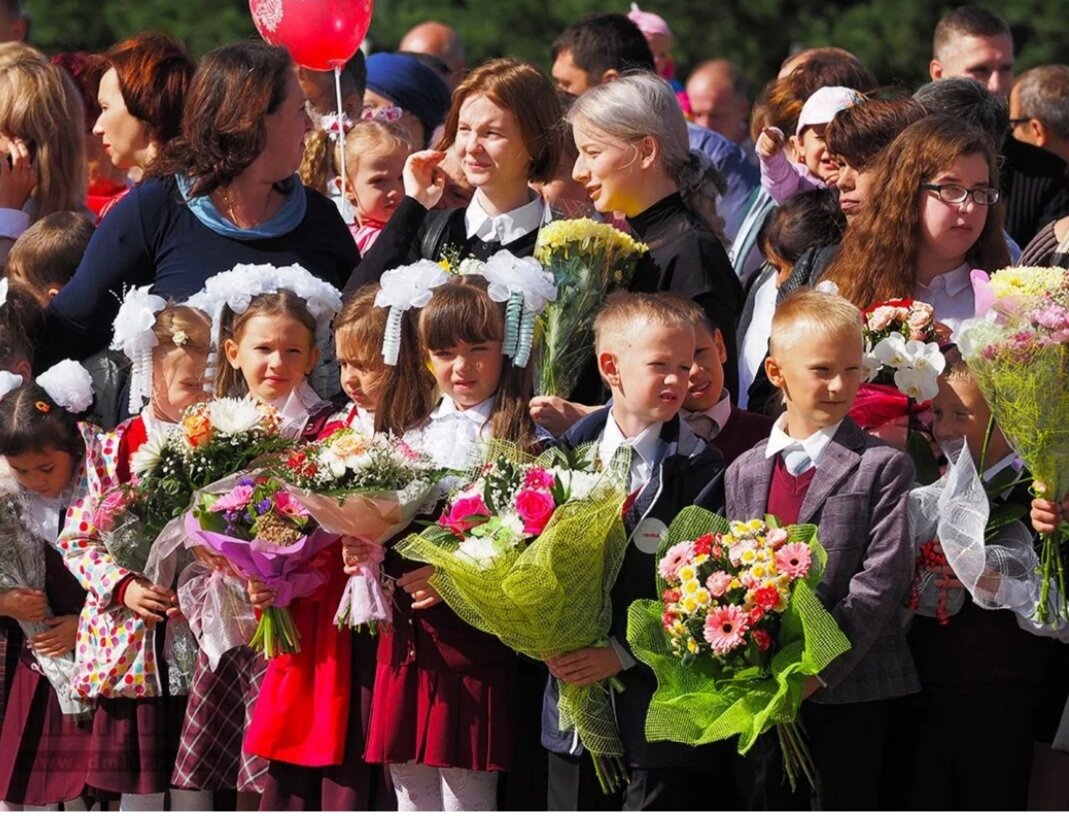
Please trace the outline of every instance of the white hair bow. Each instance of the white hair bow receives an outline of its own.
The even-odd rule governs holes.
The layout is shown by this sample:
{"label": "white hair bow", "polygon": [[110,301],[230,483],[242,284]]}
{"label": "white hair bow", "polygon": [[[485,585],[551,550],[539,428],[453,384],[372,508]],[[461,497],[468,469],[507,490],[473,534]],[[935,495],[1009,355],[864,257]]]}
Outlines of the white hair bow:
{"label": "white hair bow", "polygon": [[382,349],[384,361],[387,365],[395,366],[399,357],[401,322],[404,312],[411,308],[421,308],[429,302],[435,288],[443,284],[449,279],[444,269],[435,262],[424,259],[413,264],[384,272],[379,280],[380,290],[375,297],[375,307],[390,309]]}
{"label": "white hair bow", "polygon": [[92,378],[88,371],[79,363],[70,359],[65,359],[56,364],[36,378],[36,382],[48,395],[55,404],[74,414],[80,414],[90,407],[93,401]]}
{"label": "white hair bow", "polygon": [[131,414],[140,413],[143,398],[152,396],[152,349],[159,344],[154,329],[157,314],[167,305],[162,297],[148,293],[152,285],[131,288],[124,298],[114,321],[111,348],[123,352],[132,363],[131,381],[128,406]]}
{"label": "white hair bow", "polygon": [[488,282],[488,295],[496,302],[507,303],[503,353],[512,359],[514,365],[523,369],[528,363],[533,344],[535,316],[545,308],[547,303],[556,300],[557,290],[552,274],[544,269],[538,261],[531,257],[519,258],[506,250],[500,250],[488,259],[480,272]]}
{"label": "white hair bow", "polygon": [[0,371],[0,399],[3,399],[7,394],[23,385],[24,379],[21,375],[8,371]]}

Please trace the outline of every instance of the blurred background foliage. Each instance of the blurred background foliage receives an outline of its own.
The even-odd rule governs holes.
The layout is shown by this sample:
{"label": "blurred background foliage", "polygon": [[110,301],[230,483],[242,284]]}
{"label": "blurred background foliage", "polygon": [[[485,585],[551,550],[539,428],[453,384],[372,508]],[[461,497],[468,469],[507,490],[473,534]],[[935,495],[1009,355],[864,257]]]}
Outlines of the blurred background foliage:
{"label": "blurred background foliage", "polygon": [[[822,0],[645,0],[642,8],[662,14],[674,30],[677,75],[684,78],[691,67],[705,58],[726,57],[736,61],[753,84],[769,80],[787,54],[804,47],[835,44],[855,52],[883,81],[914,86],[926,80],[933,27],[943,12],[959,4],[908,0],[866,0],[862,2]],[[166,29],[184,40],[194,54],[199,55],[220,44],[255,35],[245,0],[23,0],[32,21],[31,38],[36,46],[50,53],[65,50],[101,50],[131,34],[151,28]],[[458,28],[466,42],[470,65],[492,56],[513,55],[549,67],[549,47],[556,35],[579,16],[596,11],[628,11],[628,0],[613,5],[597,0],[379,0],[369,37],[375,50],[394,48],[409,26],[433,18]],[[1069,62],[1069,17],[1065,0],[997,0],[987,5],[1007,18],[1015,33],[1019,70],[1040,64]]]}

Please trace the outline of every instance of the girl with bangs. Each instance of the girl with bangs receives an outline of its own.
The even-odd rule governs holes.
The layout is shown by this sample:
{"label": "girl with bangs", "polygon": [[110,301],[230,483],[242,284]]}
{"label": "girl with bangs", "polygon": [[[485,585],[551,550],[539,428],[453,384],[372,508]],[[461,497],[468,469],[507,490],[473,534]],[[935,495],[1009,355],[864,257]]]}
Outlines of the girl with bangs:
{"label": "girl with bangs", "polygon": [[[401,811],[497,810],[498,772],[521,766],[514,755],[519,720],[515,701],[517,660],[515,654],[494,637],[463,623],[428,583],[434,568],[410,562],[390,550],[385,561],[386,574],[398,576],[393,629],[381,634],[365,759],[388,765]],[[480,442],[493,438],[510,440],[532,451],[537,445],[536,430],[526,408],[532,392],[530,369],[517,367],[503,353],[505,306],[492,300],[481,276],[455,276],[436,288],[419,317],[420,350],[402,340],[399,365],[407,355],[427,358],[442,398],[422,425],[405,438],[445,467],[464,468],[474,463]]]}
{"label": "girl with bangs", "polygon": [[879,193],[868,196],[846,233],[839,253],[823,277],[834,282],[842,294],[862,310],[883,300],[908,296],[932,304],[936,320],[956,331],[962,321],[974,315],[975,301],[969,272],[976,267],[991,272],[1011,262],[1002,232],[1003,210],[999,203],[998,164],[987,136],[949,116],[930,116],[907,127],[883,153],[874,172],[870,189]]}
{"label": "girl with bangs", "polygon": [[[365,284],[377,282],[384,271],[425,258],[430,260],[475,258],[484,261],[501,248],[521,257],[531,255],[547,207],[529,184],[549,182],[555,176],[562,152],[562,108],[551,81],[535,65],[507,58],[490,61],[472,71],[456,89],[438,149],[417,151],[408,157],[403,172],[405,196],[355,271],[345,290],[348,297]],[[477,191],[467,208],[438,210],[448,178],[441,166],[449,150],[460,164],[466,179]]]}

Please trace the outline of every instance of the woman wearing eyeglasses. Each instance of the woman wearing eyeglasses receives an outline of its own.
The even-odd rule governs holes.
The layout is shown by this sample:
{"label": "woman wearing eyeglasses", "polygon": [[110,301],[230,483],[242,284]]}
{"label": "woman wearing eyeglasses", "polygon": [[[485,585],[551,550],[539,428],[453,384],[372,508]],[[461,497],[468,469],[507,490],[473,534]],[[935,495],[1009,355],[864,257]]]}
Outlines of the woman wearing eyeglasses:
{"label": "woman wearing eyeglasses", "polygon": [[932,304],[936,320],[955,332],[962,321],[974,315],[974,297],[969,272],[976,267],[990,272],[1008,265],[1010,259],[1002,229],[1004,216],[1000,202],[995,154],[984,134],[949,116],[930,116],[906,128],[885,151],[875,169],[870,196],[845,235],[841,248],[822,279],[836,282],[841,293],[861,309],[894,297],[912,297]]}

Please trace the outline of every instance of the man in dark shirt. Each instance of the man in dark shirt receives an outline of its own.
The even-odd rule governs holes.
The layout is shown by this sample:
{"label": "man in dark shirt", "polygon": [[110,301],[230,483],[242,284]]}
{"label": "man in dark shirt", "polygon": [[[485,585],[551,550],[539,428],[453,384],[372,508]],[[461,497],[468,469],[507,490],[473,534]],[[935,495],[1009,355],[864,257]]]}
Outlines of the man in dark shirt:
{"label": "man in dark shirt", "polygon": [[[1012,35],[1007,22],[993,12],[980,6],[962,6],[944,15],[935,29],[932,60],[928,69],[933,80],[957,77],[969,77],[978,81],[991,94],[1007,99],[1013,86],[1014,50]],[[1004,157],[1000,180],[1006,212],[1006,230],[1020,246],[1024,247],[1044,225],[1069,213],[1069,189],[1064,161],[1046,151],[1018,141],[1006,129],[996,142]]]}

